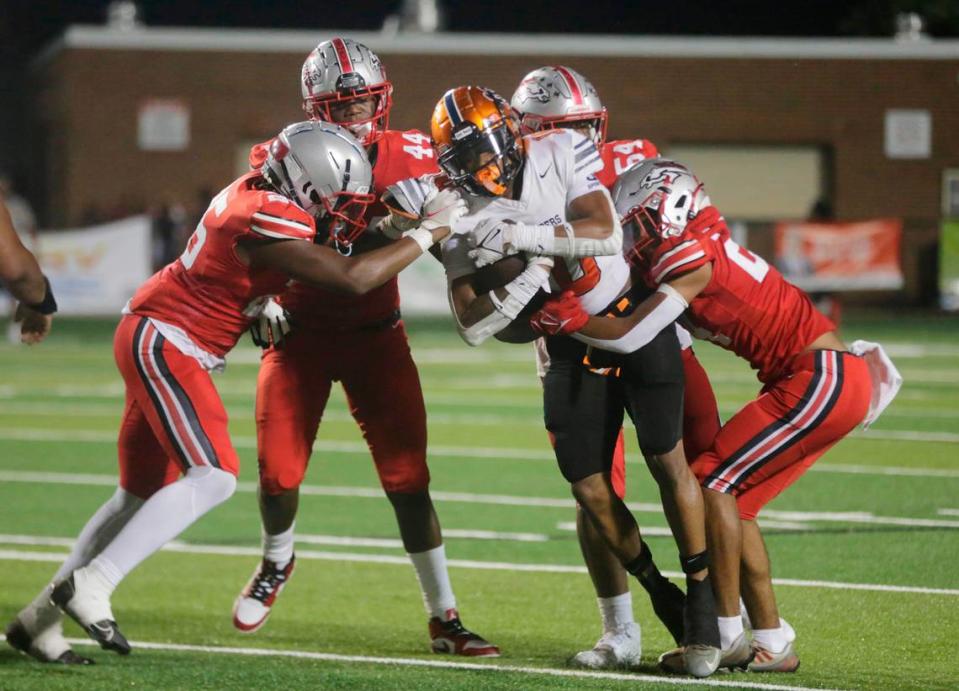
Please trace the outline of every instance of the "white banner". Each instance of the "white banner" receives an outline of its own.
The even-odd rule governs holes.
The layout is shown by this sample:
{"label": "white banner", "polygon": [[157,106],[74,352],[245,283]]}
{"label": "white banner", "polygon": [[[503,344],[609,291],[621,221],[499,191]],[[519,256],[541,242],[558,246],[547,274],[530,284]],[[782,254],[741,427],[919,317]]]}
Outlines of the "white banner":
{"label": "white banner", "polygon": [[62,315],[118,315],[137,287],[151,275],[151,222],[147,216],[136,216],[110,223],[83,228],[42,232],[39,236],[39,259],[44,272],[49,278]]}
{"label": "white banner", "polygon": [[447,296],[447,285],[444,269],[441,263],[427,252],[399,274],[399,289],[401,297],[401,307],[404,315],[450,315]]}

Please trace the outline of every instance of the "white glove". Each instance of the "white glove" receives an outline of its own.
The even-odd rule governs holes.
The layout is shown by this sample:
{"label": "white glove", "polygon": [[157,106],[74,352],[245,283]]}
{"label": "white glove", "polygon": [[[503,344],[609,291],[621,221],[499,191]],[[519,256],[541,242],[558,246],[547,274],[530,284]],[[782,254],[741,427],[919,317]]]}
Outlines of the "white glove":
{"label": "white glove", "polygon": [[425,202],[420,227],[429,230],[445,226],[451,226],[469,211],[467,203],[457,189],[452,187],[439,191]]}
{"label": "white glove", "polygon": [[262,309],[250,328],[251,337],[255,345],[265,349],[271,346],[279,346],[292,329],[288,312],[272,299],[268,299],[264,304]]}
{"label": "white glove", "polygon": [[473,249],[469,250],[468,254],[477,268],[492,264],[508,256],[519,253],[509,242],[508,234],[510,222],[502,219],[495,219],[487,218],[479,222],[469,233],[468,242]]}

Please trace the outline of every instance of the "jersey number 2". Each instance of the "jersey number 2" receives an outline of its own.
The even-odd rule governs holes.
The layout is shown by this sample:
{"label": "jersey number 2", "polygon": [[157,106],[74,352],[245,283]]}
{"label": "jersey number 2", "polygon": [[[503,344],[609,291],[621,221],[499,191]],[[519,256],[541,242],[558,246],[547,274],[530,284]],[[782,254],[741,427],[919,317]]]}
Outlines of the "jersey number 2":
{"label": "jersey number 2", "polygon": [[769,270],[769,265],[764,259],[743,248],[731,239],[728,238],[724,241],[723,246],[727,257],[741,268],[753,278],[757,283],[761,283],[766,276]]}
{"label": "jersey number 2", "polygon": [[[179,258],[185,269],[189,270],[195,262],[206,241],[208,232],[201,218],[200,222],[186,244],[186,248]],[[213,199],[208,210],[213,210],[216,216],[221,215],[226,208],[227,204],[227,195],[228,189],[224,189],[217,195]]]}

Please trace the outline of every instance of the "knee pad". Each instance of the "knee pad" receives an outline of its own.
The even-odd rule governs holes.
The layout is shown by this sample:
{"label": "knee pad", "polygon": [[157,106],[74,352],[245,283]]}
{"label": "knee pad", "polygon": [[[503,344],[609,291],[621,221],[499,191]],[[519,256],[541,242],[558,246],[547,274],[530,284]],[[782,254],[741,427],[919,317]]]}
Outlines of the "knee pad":
{"label": "knee pad", "polygon": [[273,469],[266,468],[261,461],[259,482],[261,490],[266,494],[272,496],[282,494],[297,489],[301,484],[305,475],[305,468],[289,467]]}

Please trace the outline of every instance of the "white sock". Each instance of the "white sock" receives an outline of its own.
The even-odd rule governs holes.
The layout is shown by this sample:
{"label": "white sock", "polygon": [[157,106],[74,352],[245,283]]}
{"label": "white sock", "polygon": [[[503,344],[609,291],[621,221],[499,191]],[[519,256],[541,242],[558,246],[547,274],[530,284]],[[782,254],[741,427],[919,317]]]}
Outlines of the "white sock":
{"label": "white sock", "polygon": [[450,582],[446,563],[445,546],[441,545],[433,549],[417,553],[408,553],[418,579],[423,596],[425,608],[430,617],[439,617],[443,620],[448,619],[447,612],[456,608],[456,603]]}
{"label": "white sock", "polygon": [[263,555],[265,559],[276,563],[278,569],[282,570],[287,566],[293,555],[294,549],[294,530],[295,524],[291,524],[289,529],[281,533],[272,535],[263,530]]}
{"label": "white sock", "polygon": [[735,616],[733,617],[718,617],[718,621],[721,641],[721,648],[725,650],[729,649],[733,643],[744,631],[743,624],[741,616]]}
{"label": "white sock", "polygon": [[782,652],[788,644],[788,640],[782,626],[772,629],[755,629],[753,632],[753,640],[767,650],[772,653],[776,654]]}
{"label": "white sock", "polygon": [[158,491],[148,499],[97,558],[112,568],[109,578],[118,582],[142,561],[176,537],[205,513],[230,497],[235,489],[236,479],[232,474],[209,466],[191,467],[182,478]]}
{"label": "white sock", "polygon": [[621,630],[634,622],[631,593],[627,589],[627,592],[609,598],[597,597],[598,604],[603,622],[603,629],[604,633]]}
{"label": "white sock", "polygon": [[[780,617],[779,619],[779,623],[787,642],[792,642],[795,640],[796,636],[794,629],[787,621]],[[752,630],[752,624],[745,604],[741,597],[740,602],[741,618],[746,629]]]}

